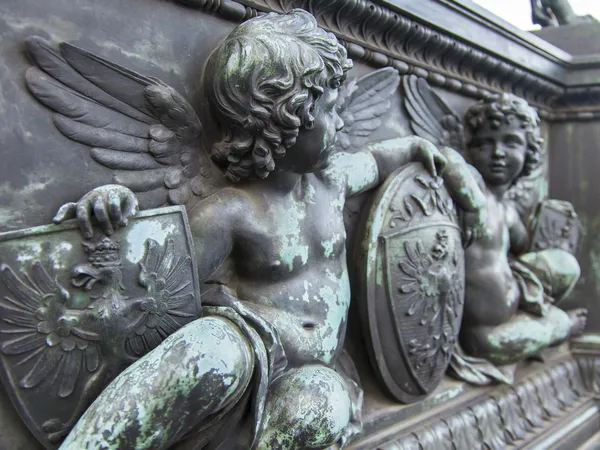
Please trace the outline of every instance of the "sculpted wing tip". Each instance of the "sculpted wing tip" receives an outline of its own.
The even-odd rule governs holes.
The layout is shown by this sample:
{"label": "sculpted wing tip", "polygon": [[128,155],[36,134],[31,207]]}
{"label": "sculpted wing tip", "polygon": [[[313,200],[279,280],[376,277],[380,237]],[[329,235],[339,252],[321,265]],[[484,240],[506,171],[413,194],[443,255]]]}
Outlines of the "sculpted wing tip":
{"label": "sculpted wing tip", "polygon": [[429,85],[427,81],[414,75],[403,76],[404,104],[409,116],[411,128],[415,134],[428,140],[439,146],[449,146],[461,152],[465,150],[464,135],[464,129],[461,118]]}
{"label": "sculpted wing tip", "polygon": [[71,44],[62,42],[56,50],[44,39],[34,36],[27,39],[27,49],[36,66],[28,69],[25,76],[28,88],[38,101],[54,111],[54,123],[61,133],[72,140],[90,147],[91,157],[100,164],[114,171],[113,181],[128,187],[138,194],[140,204],[143,209],[161,206],[165,204],[185,204],[194,196],[203,197],[208,196],[225,185],[225,179],[213,165],[202,145],[202,126],[193,108],[182,95],[159,79],[140,74]]}
{"label": "sculpted wing tip", "polygon": [[341,91],[338,103],[338,111],[344,122],[344,128],[338,133],[337,140],[338,151],[357,151],[366,144],[371,136],[382,124],[381,117],[387,113],[391,105],[391,97],[398,87],[401,78],[395,68],[387,67],[370,73],[359,78],[348,82]]}

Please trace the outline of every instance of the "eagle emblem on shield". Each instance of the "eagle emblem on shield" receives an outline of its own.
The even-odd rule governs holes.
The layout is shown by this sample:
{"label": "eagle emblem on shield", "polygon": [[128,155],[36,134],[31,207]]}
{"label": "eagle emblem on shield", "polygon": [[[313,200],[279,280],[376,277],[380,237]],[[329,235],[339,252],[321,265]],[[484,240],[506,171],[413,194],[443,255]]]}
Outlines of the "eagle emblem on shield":
{"label": "eagle emblem on shield", "polygon": [[460,228],[455,207],[441,179],[428,175],[419,163],[402,167],[387,179],[376,195],[366,223],[362,246],[358,300],[363,312],[362,317],[371,360],[382,383],[397,400],[406,403],[417,401],[433,391],[439,384],[449,363],[458,335],[462,318],[464,295],[464,253]]}
{"label": "eagle emblem on shield", "polygon": [[109,237],[99,234],[90,240],[82,241],[76,224],[52,225],[0,234],[0,349],[1,375],[15,407],[34,435],[48,448],[53,448],[61,441],[89,405],[110,381],[126,367],[160,344],[167,336],[199,316],[200,308],[199,288],[187,219],[184,208],[177,206],[143,212],[137,215],[130,226]]}

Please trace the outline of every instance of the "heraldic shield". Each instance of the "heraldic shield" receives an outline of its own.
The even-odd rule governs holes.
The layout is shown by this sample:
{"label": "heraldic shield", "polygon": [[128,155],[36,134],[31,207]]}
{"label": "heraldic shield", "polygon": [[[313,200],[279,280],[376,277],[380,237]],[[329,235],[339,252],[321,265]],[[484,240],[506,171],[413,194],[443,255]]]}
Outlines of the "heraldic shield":
{"label": "heraldic shield", "polygon": [[128,226],[107,237],[99,232],[90,240],[83,240],[76,224],[50,225],[0,234],[0,354],[2,379],[15,407],[31,431],[46,448],[56,448],[85,410],[108,383],[126,367],[160,344],[167,336],[199,316],[200,310],[199,287],[187,217],[183,207],[177,206],[140,212]]}
{"label": "heraldic shield", "polygon": [[397,400],[406,403],[417,401],[433,391],[442,380],[458,337],[462,317],[464,296],[464,251],[455,207],[441,179],[430,176],[420,164],[414,163],[400,169],[390,176],[376,194],[366,222],[362,245],[359,299],[367,343],[373,365],[384,385]]}

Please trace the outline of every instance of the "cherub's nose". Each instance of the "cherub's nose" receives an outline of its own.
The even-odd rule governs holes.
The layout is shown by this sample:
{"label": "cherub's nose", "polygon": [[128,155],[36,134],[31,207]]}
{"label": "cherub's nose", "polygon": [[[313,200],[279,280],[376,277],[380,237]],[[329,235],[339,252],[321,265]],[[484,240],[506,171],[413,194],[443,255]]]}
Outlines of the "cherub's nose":
{"label": "cherub's nose", "polygon": [[506,154],[504,147],[502,144],[503,143],[495,143],[494,145],[494,149],[493,156],[498,157],[504,157]]}

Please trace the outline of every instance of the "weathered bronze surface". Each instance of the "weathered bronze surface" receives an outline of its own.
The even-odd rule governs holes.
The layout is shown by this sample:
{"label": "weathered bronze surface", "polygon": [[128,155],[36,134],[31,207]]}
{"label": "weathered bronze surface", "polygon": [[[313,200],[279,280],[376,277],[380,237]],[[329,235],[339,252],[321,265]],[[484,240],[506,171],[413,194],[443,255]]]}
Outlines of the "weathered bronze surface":
{"label": "weathered bronze surface", "polygon": [[580,276],[580,267],[572,255],[576,242],[576,216],[571,206],[563,203],[561,208],[547,201],[536,207],[542,198],[535,184],[543,177],[540,171],[542,138],[540,131],[540,120],[534,109],[524,100],[508,94],[483,100],[469,108],[463,121],[423,80],[408,76],[404,82],[407,109],[415,132],[441,145],[450,144],[461,150],[480,175],[488,216],[488,226],[482,237],[465,250],[466,282],[464,316],[460,334],[461,346],[454,355],[450,373],[469,382],[485,384],[495,381],[511,382],[513,373],[502,373],[490,364],[504,365],[537,355],[542,349],[583,333],[586,324],[587,310],[580,308],[565,312],[554,306],[569,294]]}
{"label": "weathered bronze surface", "polygon": [[[441,150],[419,137],[390,140],[364,148],[365,139],[379,126],[389,94],[395,91],[399,78],[393,69],[384,69],[341,87],[352,64],[336,37],[318,28],[313,17],[300,9],[285,15],[272,14],[250,20],[237,27],[209,56],[203,75],[203,90],[219,132],[206,153],[202,146],[202,125],[188,101],[159,79],[143,76],[68,43],[60,43],[58,52],[39,37],[28,39],[28,51],[37,65],[26,72],[27,87],[39,101],[56,112],[54,122],[63,135],[90,147],[93,160],[115,171],[114,180],[141,194],[118,185],[102,186],[60,208],[54,222],[77,219],[84,238],[92,238],[96,229],[110,237],[134,215],[139,201],[143,209],[167,203],[187,205],[199,277],[203,283],[203,316],[182,329],[169,328],[162,337],[170,336],[154,349],[140,347],[139,354],[152,350],[116,377],[81,417],[61,447],[167,448],[179,442],[198,449],[209,442],[243,448],[325,448],[359,430],[360,392],[351,376],[337,364],[345,332],[350,293],[346,262],[343,211],[346,198],[374,187],[397,167],[419,160],[433,178],[427,178],[422,168],[414,172],[413,200],[425,210],[413,223],[435,222],[438,213],[449,215],[446,223],[458,228],[449,196],[439,190],[444,180],[457,203],[473,218],[463,223],[468,238],[480,235],[484,226],[483,198],[463,159],[450,148]],[[456,338],[462,291],[453,284],[453,278],[463,280],[459,233],[447,225],[405,247],[404,271],[425,270],[440,286],[429,306],[423,297],[415,298],[408,315],[419,313],[416,324],[433,314],[419,335],[405,337],[414,378],[424,395],[439,383]],[[232,426],[248,429],[248,433],[221,434]],[[444,302],[443,312],[437,320],[436,295]],[[433,363],[428,362],[428,346],[435,345]],[[423,255],[422,244],[432,246],[431,254]],[[442,333],[431,344],[429,334]],[[71,421],[61,427],[68,432]]]}
{"label": "weathered bronze surface", "polygon": [[464,253],[456,209],[441,180],[424,174],[418,165],[410,165],[400,170],[381,187],[373,201],[374,205],[366,219],[365,234],[357,256],[361,261],[361,292],[364,319],[370,355],[384,384],[395,399],[407,403],[422,399],[436,388],[445,372],[458,337],[464,300]]}
{"label": "weathered bronze surface", "polygon": [[2,255],[0,294],[0,355],[2,362],[2,378],[21,416],[40,441],[49,446],[60,442],[99,392],[127,366],[160,344],[169,334],[195,319],[200,311],[198,276],[192,256],[193,250],[185,211],[180,206],[140,213],[135,217],[130,226],[109,238],[99,233],[82,242],[76,223],[45,226],[0,234],[0,251]]}
{"label": "weathered bronze surface", "polygon": [[[547,349],[583,327],[584,311],[562,312],[575,306],[590,306],[592,327],[596,327],[594,296],[581,300],[582,286],[594,288],[593,212],[566,187],[595,180],[570,180],[580,164],[565,157],[586,148],[568,122],[598,117],[594,59],[574,58],[526,33],[515,34],[470,2],[327,0],[205,0],[105,2],[52,0],[41,15],[38,0],[8,0],[0,9],[0,80],[0,108],[9,118],[1,128],[4,155],[1,214],[9,237],[0,242],[0,358],[3,380],[0,401],[0,448],[28,449],[61,447],[217,449],[279,448],[498,448],[535,442],[573,449],[594,433],[598,341],[588,334],[576,341],[574,357],[566,345]],[[568,294],[580,272],[573,254],[585,255],[575,303]],[[515,308],[501,308],[508,288],[523,294]],[[569,203],[547,199],[548,186],[576,204],[582,224]],[[501,92],[512,92],[536,105],[544,123],[523,102]],[[128,238],[142,244],[134,259],[127,257]],[[54,224],[35,231],[25,227],[47,223],[58,208]],[[498,339],[502,326],[511,327],[510,342]],[[525,153],[529,175],[516,169]],[[168,205],[184,205],[186,211],[153,209]],[[442,376],[448,367],[465,382]],[[541,136],[550,140],[551,166]],[[29,250],[40,253],[39,263],[28,259]],[[476,165],[483,177],[466,165],[463,156]],[[504,168],[510,182],[496,183]],[[291,12],[286,16],[262,15],[268,11]],[[481,121],[464,114],[478,109]],[[508,384],[478,387],[498,380]],[[576,248],[580,235],[587,248]]]}

